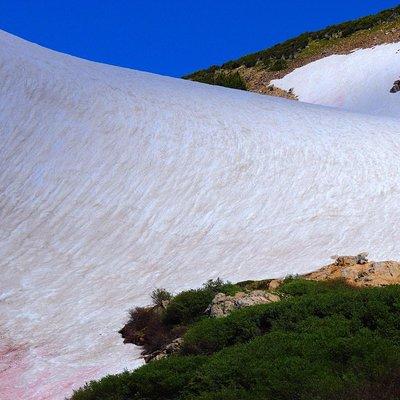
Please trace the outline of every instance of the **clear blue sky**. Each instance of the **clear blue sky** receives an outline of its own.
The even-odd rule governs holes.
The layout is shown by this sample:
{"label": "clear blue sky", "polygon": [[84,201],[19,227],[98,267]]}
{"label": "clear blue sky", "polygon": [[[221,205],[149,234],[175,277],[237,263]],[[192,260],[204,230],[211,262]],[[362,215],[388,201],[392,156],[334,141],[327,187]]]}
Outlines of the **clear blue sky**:
{"label": "clear blue sky", "polygon": [[133,0],[0,0],[0,28],[26,39],[56,50],[92,60],[173,76],[179,76],[214,64],[218,64],[251,52],[259,50],[303,32],[318,29],[331,24],[377,12],[397,5],[398,1],[382,0],[296,0],[288,1],[248,0],[188,0],[184,1],[172,0],[137,1]]}

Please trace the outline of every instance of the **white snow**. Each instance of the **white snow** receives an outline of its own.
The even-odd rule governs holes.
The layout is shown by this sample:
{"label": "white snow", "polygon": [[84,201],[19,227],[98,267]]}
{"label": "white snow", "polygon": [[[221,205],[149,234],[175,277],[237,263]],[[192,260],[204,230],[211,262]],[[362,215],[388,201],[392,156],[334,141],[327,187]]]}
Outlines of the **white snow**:
{"label": "white snow", "polygon": [[137,349],[123,343],[117,332],[125,320],[128,307],[148,303],[150,291],[157,286],[177,290],[197,286],[209,278],[221,277],[232,280],[273,277],[308,271],[328,261],[330,254],[368,251],[376,259],[399,258],[400,150],[400,120],[372,117],[144,73],[85,61],[36,46],[0,31],[0,353],[0,399],[62,399],[86,381],[139,365]]}
{"label": "white snow", "polygon": [[396,117],[400,117],[400,92],[394,94],[389,92],[394,82],[400,78],[400,43],[391,43],[370,48],[357,50],[347,55],[333,55],[308,64],[295,70],[282,78],[271,82],[277,87],[287,90],[293,88],[300,101],[328,106],[336,107],[351,111]]}

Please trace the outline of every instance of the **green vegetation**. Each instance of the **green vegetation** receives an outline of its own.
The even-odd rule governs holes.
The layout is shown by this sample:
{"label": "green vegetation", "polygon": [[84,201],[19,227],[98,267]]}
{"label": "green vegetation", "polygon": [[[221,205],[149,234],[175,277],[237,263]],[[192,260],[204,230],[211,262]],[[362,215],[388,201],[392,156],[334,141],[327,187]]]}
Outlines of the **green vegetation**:
{"label": "green vegetation", "polygon": [[[127,323],[119,332],[124,338],[126,342],[142,346],[143,350],[143,355],[148,355],[159,350],[173,340],[183,335],[186,331],[189,325],[205,317],[204,311],[217,293],[223,293],[232,295],[243,289],[228,282],[223,282],[220,278],[207,281],[201,289],[183,291],[174,297],[164,289],[157,289],[153,291],[151,295],[153,306],[145,307],[137,307],[129,311],[129,319]],[[167,308],[164,308],[164,301],[169,301]]]}
{"label": "green vegetation", "polygon": [[[179,312],[174,312],[173,321],[185,322],[189,324],[184,340],[183,353],[158,361],[154,361],[134,371],[106,377],[97,382],[91,382],[74,394],[72,400],[156,400],[251,400],[256,399],[291,400],[370,399],[391,400],[400,399],[400,286],[355,289],[340,281],[327,283],[308,281],[298,278],[288,278],[279,289],[283,298],[280,302],[250,307],[235,311],[225,318],[214,319],[202,317],[201,310],[206,299],[196,291],[187,291],[173,299]],[[200,290],[203,294],[210,290],[218,291],[225,285],[220,282],[213,290],[214,280],[207,289],[206,285]],[[228,291],[237,291],[237,286],[229,284]]]}
{"label": "green vegetation", "polygon": [[272,71],[278,71],[286,69],[288,66],[288,64],[286,60],[282,59],[278,59],[273,62],[269,68]]}
{"label": "green vegetation", "polygon": [[242,90],[246,90],[246,85],[244,81],[240,75],[237,71],[229,72],[219,71],[215,73],[215,67],[212,67],[211,70],[203,71],[198,72],[196,76],[196,81],[204,83]]}
{"label": "green vegetation", "polygon": [[185,291],[174,297],[163,315],[163,320],[166,325],[170,326],[183,325],[187,325],[199,320],[200,318],[204,317],[204,312],[216,294],[221,293],[232,295],[241,290],[238,286],[228,283],[224,283],[221,279],[209,280],[201,289]]}
{"label": "green vegetation", "polygon": [[163,302],[171,300],[172,296],[167,290],[160,288],[158,289],[156,289],[152,292],[151,297],[154,306],[156,306],[161,307],[163,304]]}
{"label": "green vegetation", "polygon": [[195,72],[184,77],[184,78],[202,82],[226,86],[224,79],[219,81],[219,76],[229,76],[229,71],[233,70],[241,66],[250,67],[259,67],[274,71],[284,70],[290,66],[290,61],[298,57],[302,57],[306,54],[310,55],[323,48],[328,44],[350,36],[358,32],[368,30],[373,30],[383,24],[389,24],[399,19],[400,13],[400,5],[374,15],[368,16],[355,20],[333,25],[321,30],[313,32],[307,32],[288,40],[261,51],[246,55],[236,60],[229,61],[219,66],[215,65],[207,69]]}

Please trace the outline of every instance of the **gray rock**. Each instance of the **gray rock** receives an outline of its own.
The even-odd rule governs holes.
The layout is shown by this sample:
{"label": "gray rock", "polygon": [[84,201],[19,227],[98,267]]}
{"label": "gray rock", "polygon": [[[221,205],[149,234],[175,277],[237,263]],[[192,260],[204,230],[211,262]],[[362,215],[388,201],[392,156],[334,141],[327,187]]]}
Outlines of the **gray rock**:
{"label": "gray rock", "polygon": [[393,85],[394,86],[390,89],[390,93],[396,93],[400,91],[400,80],[396,80]]}
{"label": "gray rock", "polygon": [[222,293],[218,293],[214,298],[211,303],[206,310],[205,313],[212,317],[224,317],[234,310],[259,304],[264,304],[278,301],[281,299],[278,295],[266,292],[262,290],[256,290],[248,293],[242,292],[237,293],[233,296],[226,295]]}
{"label": "gray rock", "polygon": [[366,251],[355,256],[341,256],[335,255],[330,257],[335,260],[336,265],[344,267],[359,264],[364,264],[368,262],[368,257],[367,259],[368,254]]}
{"label": "gray rock", "polygon": [[181,350],[183,342],[183,338],[180,337],[175,339],[170,343],[165,346],[161,349],[145,356],[144,359],[146,363],[151,362],[149,361],[159,360],[168,357],[169,355],[178,353]]}

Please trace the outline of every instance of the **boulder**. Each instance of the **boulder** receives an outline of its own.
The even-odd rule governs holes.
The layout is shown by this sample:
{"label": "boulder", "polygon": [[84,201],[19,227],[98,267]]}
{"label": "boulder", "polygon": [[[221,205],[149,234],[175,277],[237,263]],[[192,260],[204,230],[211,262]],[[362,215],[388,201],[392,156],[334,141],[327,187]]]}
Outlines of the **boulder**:
{"label": "boulder", "polygon": [[144,359],[146,363],[151,362],[149,361],[159,360],[168,357],[169,355],[179,353],[182,347],[183,342],[183,338],[180,337],[173,340],[173,341],[162,348],[150,354],[144,356]]}
{"label": "boulder", "polygon": [[206,310],[205,313],[212,317],[224,317],[234,310],[259,304],[264,304],[279,301],[280,299],[279,295],[274,294],[261,290],[255,290],[248,293],[242,292],[237,293],[233,296],[226,295],[222,293],[218,293],[214,298],[211,303]]}
{"label": "boulder", "polygon": [[396,80],[393,85],[394,86],[390,89],[390,93],[396,93],[400,91],[400,80]]}
{"label": "boulder", "polygon": [[268,288],[270,291],[274,291],[277,290],[282,283],[283,281],[279,279],[274,279],[269,282]]}
{"label": "boulder", "polygon": [[367,258],[368,254],[366,251],[355,256],[341,256],[335,255],[330,257],[335,260],[335,264],[342,267],[355,265],[356,264],[364,264],[368,262]]}

